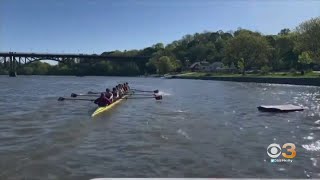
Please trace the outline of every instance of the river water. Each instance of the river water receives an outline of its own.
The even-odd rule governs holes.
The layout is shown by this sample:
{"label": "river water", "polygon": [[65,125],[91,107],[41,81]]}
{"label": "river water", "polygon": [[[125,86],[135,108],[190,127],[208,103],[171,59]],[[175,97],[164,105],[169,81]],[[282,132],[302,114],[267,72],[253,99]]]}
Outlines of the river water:
{"label": "river water", "polygon": [[[316,87],[214,81],[115,77],[66,77],[44,76],[19,76],[15,79],[0,75],[0,179],[87,179],[103,177],[203,177],[274,178],[320,178],[320,123],[319,100],[320,88]],[[151,99],[130,99],[126,100],[108,112],[92,120],[91,113],[97,108],[89,101],[57,101],[59,96],[70,97],[70,93],[85,93],[89,91],[101,91],[118,83],[128,81],[133,88],[149,90],[159,89],[164,98],[161,102]],[[273,142],[281,146],[286,143],[295,143],[297,154],[292,163],[271,163],[267,153],[267,148]],[[306,111],[279,114],[259,112],[256,107],[262,104],[268,105],[289,103],[307,107]]]}

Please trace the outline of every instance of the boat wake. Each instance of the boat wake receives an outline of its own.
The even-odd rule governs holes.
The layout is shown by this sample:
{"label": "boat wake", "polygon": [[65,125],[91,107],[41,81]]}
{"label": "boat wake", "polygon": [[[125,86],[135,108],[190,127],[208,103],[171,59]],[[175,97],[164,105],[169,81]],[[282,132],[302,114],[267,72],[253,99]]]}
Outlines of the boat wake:
{"label": "boat wake", "polygon": [[158,94],[164,96],[171,96],[172,94],[165,92],[161,91],[160,90]]}
{"label": "boat wake", "polygon": [[176,110],[173,112],[178,113],[183,113],[187,111],[180,110]]}

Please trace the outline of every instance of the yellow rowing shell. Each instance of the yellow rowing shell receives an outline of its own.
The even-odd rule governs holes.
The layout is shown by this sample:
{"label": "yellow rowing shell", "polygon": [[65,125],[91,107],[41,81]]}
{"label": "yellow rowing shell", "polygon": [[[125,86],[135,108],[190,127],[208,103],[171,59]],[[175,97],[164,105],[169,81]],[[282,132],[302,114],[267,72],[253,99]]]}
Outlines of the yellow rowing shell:
{"label": "yellow rowing shell", "polygon": [[105,112],[111,109],[122,101],[127,97],[130,95],[125,95],[120,99],[119,99],[111,104],[107,106],[103,107],[98,107],[91,116],[92,117],[93,117],[103,112]]}

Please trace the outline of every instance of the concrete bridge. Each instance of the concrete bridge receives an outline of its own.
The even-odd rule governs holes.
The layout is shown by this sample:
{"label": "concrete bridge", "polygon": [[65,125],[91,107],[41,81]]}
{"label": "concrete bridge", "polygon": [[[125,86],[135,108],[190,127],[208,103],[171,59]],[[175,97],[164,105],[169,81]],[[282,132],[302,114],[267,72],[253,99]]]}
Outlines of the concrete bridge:
{"label": "concrete bridge", "polygon": [[2,63],[9,71],[9,76],[13,76],[12,77],[16,76],[16,70],[17,66],[24,64],[32,63],[33,62],[43,60],[51,60],[56,61],[62,63],[70,62],[71,61],[77,63],[78,63],[82,60],[97,61],[106,60],[110,61],[127,62],[135,61],[136,62],[146,63],[150,57],[144,56],[127,56],[111,55],[107,55],[85,54],[73,54],[65,53],[67,54],[51,53],[38,53],[18,52],[0,52],[0,64]]}

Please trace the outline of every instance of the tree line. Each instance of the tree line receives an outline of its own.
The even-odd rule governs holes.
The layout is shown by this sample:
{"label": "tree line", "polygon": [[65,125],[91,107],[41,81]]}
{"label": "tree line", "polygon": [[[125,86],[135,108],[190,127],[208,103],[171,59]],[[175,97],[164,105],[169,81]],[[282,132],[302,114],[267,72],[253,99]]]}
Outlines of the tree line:
{"label": "tree line", "polygon": [[[200,61],[217,62],[222,62],[227,66],[235,65],[242,72],[253,69],[258,69],[265,72],[274,71],[293,71],[300,70],[303,74],[305,70],[313,69],[317,69],[320,62],[320,16],[303,22],[293,29],[282,29],[277,35],[263,35],[262,33],[240,28],[235,31],[231,31],[225,32],[221,31],[213,32],[206,31],[202,33],[196,33],[192,35],[185,35],[179,40],[174,41],[166,45],[162,43],[158,43],[152,46],[139,50],[119,51],[105,52],[100,55],[135,56],[149,56],[150,58],[148,62],[142,64],[136,61],[125,63],[104,61],[92,62],[84,59],[77,63],[72,62],[68,63],[60,63],[54,66],[41,62],[32,63],[25,65],[18,69],[18,74],[68,75],[132,75],[155,74],[164,74],[170,72],[180,72],[187,69],[192,63]],[[0,63],[0,73],[5,73],[4,65]]]}

